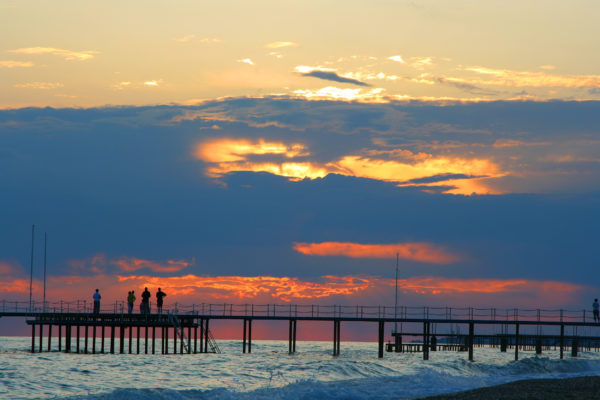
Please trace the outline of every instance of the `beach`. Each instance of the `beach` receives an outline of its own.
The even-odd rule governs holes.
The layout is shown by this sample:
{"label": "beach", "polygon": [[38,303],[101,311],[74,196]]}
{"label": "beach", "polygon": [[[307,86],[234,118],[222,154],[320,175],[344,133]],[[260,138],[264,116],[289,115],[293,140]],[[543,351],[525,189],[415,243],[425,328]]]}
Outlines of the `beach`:
{"label": "beach", "polygon": [[533,379],[517,381],[495,386],[465,391],[457,393],[420,398],[420,400],[474,400],[478,399],[495,400],[508,400],[517,399],[540,400],[553,400],[576,399],[580,400],[595,399],[600,399],[600,376],[589,376],[585,377],[580,377],[560,379]]}

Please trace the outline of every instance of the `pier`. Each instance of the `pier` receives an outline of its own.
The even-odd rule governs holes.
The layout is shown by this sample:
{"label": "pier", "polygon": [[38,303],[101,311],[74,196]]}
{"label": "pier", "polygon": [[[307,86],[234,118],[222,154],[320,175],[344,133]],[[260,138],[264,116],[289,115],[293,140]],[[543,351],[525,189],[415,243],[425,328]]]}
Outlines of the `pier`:
{"label": "pier", "polygon": [[[561,360],[568,349],[571,357],[577,357],[580,351],[600,351],[600,324],[590,320],[591,312],[582,310],[502,309],[410,307],[364,306],[269,304],[222,304],[172,305],[161,314],[152,313],[146,314],[127,313],[123,304],[118,302],[104,308],[97,314],[92,313],[91,304],[84,302],[29,303],[2,301],[0,305],[0,317],[28,317],[27,324],[31,326],[31,352],[51,351],[55,350],[74,353],[183,354],[220,353],[220,349],[209,328],[210,321],[240,321],[241,353],[252,353],[252,325],[266,321],[281,321],[289,323],[288,352],[293,355],[297,350],[298,323],[313,321],[332,323],[332,356],[341,355],[341,334],[344,323],[363,323],[365,330],[371,329],[377,333],[377,356],[381,359],[386,351],[396,353],[419,352],[426,361],[437,351],[465,352],[469,361],[475,361],[475,347],[487,346],[497,348],[501,352],[514,351],[514,359],[518,361],[520,352],[533,350],[537,354],[553,349],[558,349]],[[394,327],[386,343],[386,328]],[[57,345],[51,346],[54,338]]]}

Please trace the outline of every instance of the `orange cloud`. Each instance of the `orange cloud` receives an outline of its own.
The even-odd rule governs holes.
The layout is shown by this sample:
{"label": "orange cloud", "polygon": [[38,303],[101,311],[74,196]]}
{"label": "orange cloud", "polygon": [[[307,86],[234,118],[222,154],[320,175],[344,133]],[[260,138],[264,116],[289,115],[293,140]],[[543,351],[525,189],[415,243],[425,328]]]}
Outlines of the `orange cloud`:
{"label": "orange cloud", "polygon": [[150,288],[160,287],[175,294],[196,295],[201,293],[216,298],[227,298],[236,297],[242,299],[254,298],[264,295],[288,302],[294,299],[315,299],[340,295],[354,295],[371,287],[369,278],[352,277],[336,277],[326,276],[324,282],[306,282],[298,278],[286,277],[259,276],[255,277],[230,276],[202,277],[191,274],[178,277],[126,276],[119,276],[119,282],[134,281],[140,286],[146,286]]}
{"label": "orange cloud", "polygon": [[195,154],[197,158],[207,162],[228,162],[245,160],[248,155],[282,155],[289,158],[310,155],[304,151],[306,146],[296,143],[289,146],[281,142],[270,142],[260,139],[256,142],[243,139],[217,139],[199,144],[196,148]]}
{"label": "orange cloud", "polygon": [[164,262],[160,262],[132,257],[126,257],[124,256],[112,259],[107,259],[105,255],[100,253],[89,258],[83,259],[70,260],[69,265],[78,270],[89,270],[96,273],[101,273],[105,272],[108,265],[112,265],[117,267],[123,271],[130,272],[145,268],[155,272],[177,272],[184,268],[188,267],[194,263],[194,259],[190,262],[182,260],[167,260]]}
{"label": "orange cloud", "polygon": [[343,256],[355,258],[395,258],[397,253],[400,258],[423,262],[438,264],[444,264],[458,261],[460,257],[447,251],[443,248],[427,243],[409,243],[387,244],[364,244],[344,242],[325,242],[321,243],[294,243],[294,250],[306,255],[317,256]]}
{"label": "orange cloud", "polygon": [[[28,279],[14,279],[10,280],[0,280],[0,292],[5,293],[21,293],[19,294],[29,293],[29,285],[30,283]],[[38,291],[39,289],[39,284],[33,284],[33,290]]]}
{"label": "orange cloud", "polygon": [[165,265],[163,264],[148,260],[140,259],[132,257],[121,257],[121,258],[113,260],[110,263],[115,265],[128,272],[135,271],[143,268],[147,268],[155,272],[176,272],[193,264],[182,260],[167,260]]}
{"label": "orange cloud", "polygon": [[[146,286],[153,294],[159,286],[168,294],[168,304],[189,305],[203,303],[230,303],[251,302],[257,304],[266,304],[273,301],[294,302],[301,304],[329,304],[333,301],[341,303],[372,305],[389,303],[393,295],[396,280],[370,276],[334,276],[328,275],[312,279],[304,279],[295,277],[257,276],[200,276],[192,274],[169,277],[159,277],[151,275],[136,275],[132,276],[99,274],[92,276],[53,276],[48,279],[48,301],[53,302],[60,300],[74,304],[83,299],[90,303],[95,288],[99,288],[102,295],[103,307],[116,307],[118,311],[126,300],[127,292],[133,289],[139,294]],[[572,303],[577,296],[588,291],[587,287],[566,282],[517,279],[459,279],[427,276],[423,277],[412,277],[398,280],[398,291],[404,296],[402,302],[420,302],[419,297],[444,296],[439,301],[444,302],[460,298],[461,304],[468,298],[495,304],[505,304],[510,307],[529,305],[564,306]],[[29,279],[2,279],[0,283],[0,290],[18,295],[15,299],[26,300],[29,287]],[[34,279],[34,299],[40,300],[42,283]]]}

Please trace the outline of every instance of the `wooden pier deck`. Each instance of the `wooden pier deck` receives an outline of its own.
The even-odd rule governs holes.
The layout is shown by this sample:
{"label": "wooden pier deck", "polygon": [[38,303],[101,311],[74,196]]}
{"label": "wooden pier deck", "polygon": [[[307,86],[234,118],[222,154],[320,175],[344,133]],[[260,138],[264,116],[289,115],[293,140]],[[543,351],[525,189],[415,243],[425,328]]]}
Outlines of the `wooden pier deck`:
{"label": "wooden pier deck", "polygon": [[[31,317],[26,321],[32,328],[31,352],[51,351],[53,335],[57,338],[57,351],[84,353],[115,353],[158,354],[156,342],[160,339],[160,354],[194,354],[220,351],[209,329],[210,320],[236,320],[241,322],[241,353],[252,353],[252,325],[262,321],[287,321],[289,325],[288,351],[291,355],[296,352],[298,322],[320,321],[332,323],[333,356],[340,356],[342,323],[365,323],[369,326],[377,325],[378,357],[383,357],[385,352],[421,352],[424,360],[428,360],[431,352],[440,351],[467,352],[469,361],[474,361],[474,348],[480,346],[498,347],[501,352],[514,351],[514,359],[518,360],[520,351],[534,351],[539,354],[552,348],[559,348],[560,359],[564,357],[565,349],[570,349],[571,356],[576,357],[582,349],[600,351],[600,324],[589,320],[590,313],[583,310],[510,310],[466,308],[462,309],[394,307],[291,305],[215,304],[185,306],[176,304],[160,314],[124,314],[122,305],[115,303],[110,310],[104,309],[98,314],[93,314],[85,302],[76,304],[61,302],[59,309],[57,303],[24,307],[22,303],[1,301],[0,317]],[[386,326],[394,328],[389,343],[385,342]]]}

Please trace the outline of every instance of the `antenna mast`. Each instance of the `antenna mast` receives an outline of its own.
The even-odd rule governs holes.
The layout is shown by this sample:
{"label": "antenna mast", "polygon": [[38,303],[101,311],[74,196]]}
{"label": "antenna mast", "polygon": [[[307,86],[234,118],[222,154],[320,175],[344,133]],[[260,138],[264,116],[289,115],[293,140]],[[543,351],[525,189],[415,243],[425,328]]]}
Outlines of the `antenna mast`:
{"label": "antenna mast", "polygon": [[43,310],[45,313],[46,309],[46,271],[47,251],[47,234],[45,231],[45,234],[44,239],[45,237],[44,246],[44,277],[43,296]]}
{"label": "antenna mast", "polygon": [[29,311],[33,310],[32,309],[32,284],[33,270],[34,250],[34,243],[35,225],[32,225],[32,232],[31,251],[31,255],[30,272],[30,276],[29,297]]}
{"label": "antenna mast", "polygon": [[398,270],[399,258],[399,254],[397,251],[396,258],[396,265],[395,286],[395,301],[394,316],[395,320],[394,325],[394,332],[397,333],[397,317],[398,297]]}

